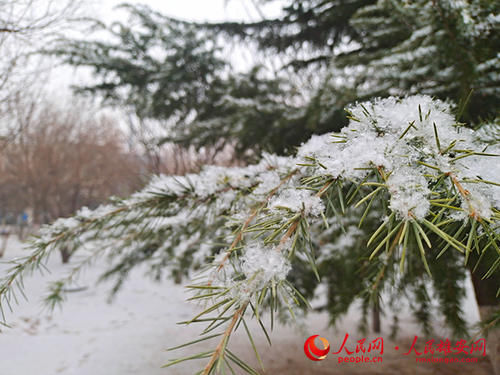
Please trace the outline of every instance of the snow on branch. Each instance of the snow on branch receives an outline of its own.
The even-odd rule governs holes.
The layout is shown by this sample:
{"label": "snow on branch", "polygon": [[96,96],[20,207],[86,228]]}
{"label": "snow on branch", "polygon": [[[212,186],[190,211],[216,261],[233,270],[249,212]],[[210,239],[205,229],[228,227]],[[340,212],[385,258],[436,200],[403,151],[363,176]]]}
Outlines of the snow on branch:
{"label": "snow on branch", "polygon": [[[430,248],[443,252],[452,247],[462,253],[466,262],[471,252],[493,252],[496,256],[485,277],[496,271],[500,257],[498,223],[500,219],[500,184],[496,180],[500,174],[500,146],[481,142],[475,132],[456,123],[450,104],[424,96],[413,96],[400,99],[392,97],[354,105],[348,108],[350,123],[341,132],[314,136],[300,147],[295,157],[264,156],[259,164],[242,167],[205,167],[201,173],[182,176],[159,176],[140,192],[125,200],[117,200],[95,211],[82,210],[74,218],[62,219],[43,229],[41,237],[33,241],[33,254],[17,262],[0,285],[1,302],[8,301],[15,291],[13,285],[25,272],[34,270],[54,248],[70,243],[88,250],[93,255],[105,252],[115,261],[105,277],[117,276],[120,283],[128,271],[139,263],[147,263],[155,270],[191,268],[199,270],[196,282],[188,287],[195,292],[193,300],[206,302],[204,310],[187,323],[207,323],[201,338],[191,343],[220,338],[215,351],[172,361],[167,366],[187,360],[210,358],[202,373],[206,375],[215,373],[230,360],[252,374],[252,369],[226,348],[229,338],[250,309],[259,322],[262,309],[272,313],[284,306],[293,317],[293,306],[308,303],[287,278],[297,262],[307,263],[319,279],[316,259],[318,253],[336,251],[334,246],[314,247],[315,237],[330,227],[332,218],[341,217],[350,209],[363,208],[360,226],[374,207],[378,209],[378,227],[364,243],[372,249],[370,256],[384,263],[397,256],[403,273],[407,251],[415,250],[430,275]],[[70,281],[83,265],[77,265],[68,279],[56,283],[50,298],[60,300],[61,286]],[[206,335],[225,324],[225,330],[218,334]],[[459,232],[454,229],[457,222],[462,226]],[[383,268],[376,282],[384,276]]]}

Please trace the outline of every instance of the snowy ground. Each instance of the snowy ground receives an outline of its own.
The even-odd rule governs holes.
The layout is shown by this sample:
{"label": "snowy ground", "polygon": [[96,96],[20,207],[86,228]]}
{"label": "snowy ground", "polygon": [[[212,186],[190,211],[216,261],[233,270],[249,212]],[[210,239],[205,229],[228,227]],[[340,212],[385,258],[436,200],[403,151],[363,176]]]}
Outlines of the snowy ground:
{"label": "snowy ground", "polygon": [[[0,375],[115,375],[136,374],[145,375],[168,374],[193,374],[202,367],[202,363],[166,369],[159,368],[177,353],[166,353],[165,349],[194,339],[199,331],[196,326],[178,326],[176,322],[187,320],[196,313],[197,307],[185,302],[187,296],[183,288],[170,282],[154,283],[137,270],[111,305],[106,302],[110,286],[105,284],[94,287],[93,281],[103,268],[97,265],[86,272],[80,282],[91,287],[83,291],[73,293],[60,310],[50,313],[42,306],[40,299],[46,293],[47,281],[67,272],[69,266],[62,265],[58,257],[53,257],[48,264],[52,274],[44,276],[37,274],[25,280],[28,302],[22,301],[7,318],[12,328],[2,328],[0,332]],[[340,345],[346,331],[356,340],[364,337],[356,331],[358,314],[354,308],[338,326],[338,331],[327,327],[327,317],[323,314],[310,314],[308,319],[293,327],[278,326],[272,334],[273,344],[270,349],[256,326],[250,326],[261,350],[266,368],[266,374],[373,374],[456,374],[464,370],[471,374],[489,374],[491,370],[487,361],[483,359],[477,364],[423,364],[390,350],[394,343],[389,341],[386,326],[382,325],[385,349],[384,363],[363,366],[352,364],[338,365],[336,359],[332,357],[318,363],[308,360],[303,354],[303,344],[306,338],[316,333],[329,339],[332,347]],[[244,334],[236,334],[232,340],[232,346],[248,360],[254,363],[251,347]],[[401,325],[404,329],[398,341],[402,347],[409,348],[408,338],[418,333],[409,316],[401,316]],[[11,236],[3,262],[26,254],[21,243]],[[464,305],[469,321],[477,321],[478,315],[475,303],[470,293]],[[447,334],[437,326],[436,339]],[[8,265],[0,264],[0,277]],[[369,334],[367,342],[375,336]]]}

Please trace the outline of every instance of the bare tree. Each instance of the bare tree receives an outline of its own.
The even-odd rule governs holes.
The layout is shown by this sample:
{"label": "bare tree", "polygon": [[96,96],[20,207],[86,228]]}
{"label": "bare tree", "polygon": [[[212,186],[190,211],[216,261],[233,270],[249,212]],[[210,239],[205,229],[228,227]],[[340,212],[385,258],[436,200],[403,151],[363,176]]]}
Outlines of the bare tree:
{"label": "bare tree", "polygon": [[0,135],[3,139],[8,138],[18,129],[11,128],[12,123],[11,119],[15,98],[24,95],[26,89],[33,86],[35,82],[40,83],[42,70],[48,70],[47,66],[41,63],[42,57],[37,53],[42,49],[47,47],[70,29],[81,16],[80,12],[81,8],[79,0],[0,0]]}
{"label": "bare tree", "polygon": [[209,164],[228,165],[243,165],[242,161],[237,159],[235,155],[234,148],[231,144],[226,144],[222,147],[205,147],[198,149],[193,146],[187,147],[171,142],[163,142],[171,133],[170,127],[160,120],[147,119],[143,119],[129,112],[124,117],[124,121],[127,125],[127,143],[132,153],[139,155],[143,158],[145,170],[147,174],[169,174],[181,175],[191,172],[195,172],[200,170],[201,166]]}
{"label": "bare tree", "polygon": [[[21,212],[27,207],[31,207],[35,223],[48,223],[59,217],[69,216],[83,206],[95,207],[112,195],[127,195],[141,185],[141,161],[136,155],[125,152],[125,138],[116,121],[108,115],[95,116],[90,107],[85,107],[85,103],[76,101],[66,105],[58,106],[46,100],[17,103],[18,134],[11,140],[5,143],[0,152],[0,200],[5,211]],[[67,261],[65,253],[62,258]]]}

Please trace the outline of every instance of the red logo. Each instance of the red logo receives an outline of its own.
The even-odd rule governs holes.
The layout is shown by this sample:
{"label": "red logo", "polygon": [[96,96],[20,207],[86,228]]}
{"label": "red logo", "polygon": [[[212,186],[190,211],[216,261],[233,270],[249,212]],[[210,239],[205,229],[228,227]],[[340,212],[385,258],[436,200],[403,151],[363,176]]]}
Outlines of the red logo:
{"label": "red logo", "polygon": [[[442,362],[446,363],[459,362],[466,362],[477,363],[479,355],[486,356],[486,341],[483,337],[473,342],[462,339],[457,341],[455,347],[449,339],[439,340],[439,345],[433,338],[425,343],[425,348],[417,347],[418,336],[415,336],[412,344],[408,352],[404,353],[405,356],[416,354],[416,362]],[[349,333],[346,333],[338,351],[331,350],[331,355],[338,355],[337,359],[338,363],[381,363],[383,359],[382,355],[384,352],[384,338],[378,337],[367,343],[365,337],[348,346]],[[326,358],[330,350],[330,345],[328,340],[318,335],[313,335],[306,340],[304,344],[304,353],[311,361],[320,361]],[[456,357],[448,356],[456,354],[477,355],[473,357]],[[442,354],[446,357],[434,357],[434,353]],[[394,351],[399,351],[399,346],[394,346]],[[318,348],[317,343],[322,349]]]}
{"label": "red logo", "polygon": [[[310,359],[314,361],[320,361],[325,359],[330,349],[329,341],[318,335],[313,335],[306,340],[304,344],[304,351],[306,356]],[[316,345],[314,341],[317,337],[320,340],[323,346],[323,349],[319,349]]]}

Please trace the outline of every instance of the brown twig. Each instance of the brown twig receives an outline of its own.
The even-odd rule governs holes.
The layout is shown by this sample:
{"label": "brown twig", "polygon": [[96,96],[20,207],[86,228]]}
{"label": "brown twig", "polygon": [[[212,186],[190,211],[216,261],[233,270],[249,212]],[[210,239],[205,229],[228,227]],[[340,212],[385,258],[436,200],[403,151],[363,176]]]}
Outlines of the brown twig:
{"label": "brown twig", "polygon": [[0,33],[17,33],[21,31],[17,29],[5,28],[0,28]]}
{"label": "brown twig", "polygon": [[231,334],[238,320],[242,315],[246,309],[248,302],[240,307],[235,313],[230,323],[226,329],[221,340],[215,350],[210,360],[204,369],[203,375],[208,375],[213,367],[216,361],[219,357],[226,341]]}
{"label": "brown twig", "polygon": [[473,207],[470,201],[470,192],[463,187],[460,183],[456,176],[450,173],[445,174],[448,175],[459,192],[465,201],[466,201],[469,208],[469,216],[479,221],[481,220],[480,216],[478,215],[476,211]]}
{"label": "brown twig", "polygon": [[225,255],[217,268],[217,272],[223,268],[225,263],[228,259],[231,253],[240,241],[242,240],[244,231],[246,230],[248,226],[253,220],[257,214],[267,203],[274,195],[278,191],[280,187],[284,185],[292,176],[299,171],[296,169],[291,172],[284,178],[280,182],[266,197],[264,201],[256,208],[252,212],[243,225],[227,251]]}
{"label": "brown twig", "polygon": [[[208,375],[219,357],[227,339],[232,332],[236,323],[248,306],[248,302],[246,302],[235,312],[229,325],[224,333],[222,338],[217,347],[203,371],[202,375]],[[298,226],[299,220],[297,220],[291,224],[287,231],[280,240],[279,244],[276,249],[277,251],[281,251],[284,244],[295,232]],[[265,204],[279,188],[283,184],[297,172],[297,170],[295,170],[282,180],[280,184],[267,196],[266,201],[262,204]],[[241,240],[244,229],[242,229],[234,241],[223,260],[224,262],[229,257],[231,249]],[[335,180],[330,180],[319,190],[316,196],[321,197],[327,190],[333,182]],[[243,227],[249,224],[253,219],[261,207],[255,210],[249,218],[248,218]],[[217,270],[221,269],[224,263],[222,261]]]}

